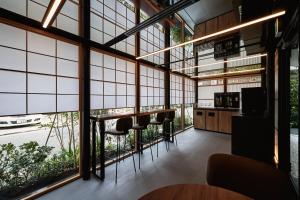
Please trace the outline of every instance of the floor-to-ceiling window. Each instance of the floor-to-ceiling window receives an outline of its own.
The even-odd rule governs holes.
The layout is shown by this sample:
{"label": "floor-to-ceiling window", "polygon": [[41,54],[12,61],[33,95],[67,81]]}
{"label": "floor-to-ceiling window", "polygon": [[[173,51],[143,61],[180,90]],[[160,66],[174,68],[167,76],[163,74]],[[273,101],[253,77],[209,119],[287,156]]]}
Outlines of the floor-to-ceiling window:
{"label": "floor-to-ceiling window", "polygon": [[290,66],[290,120],[290,154],[291,172],[291,176],[295,186],[299,186],[299,130],[299,47],[298,47],[291,49]]}
{"label": "floor-to-ceiling window", "polygon": [[4,24],[0,24],[0,114],[0,172],[0,198],[18,197],[63,179],[78,172],[79,162],[79,90],[78,45],[48,37]]}

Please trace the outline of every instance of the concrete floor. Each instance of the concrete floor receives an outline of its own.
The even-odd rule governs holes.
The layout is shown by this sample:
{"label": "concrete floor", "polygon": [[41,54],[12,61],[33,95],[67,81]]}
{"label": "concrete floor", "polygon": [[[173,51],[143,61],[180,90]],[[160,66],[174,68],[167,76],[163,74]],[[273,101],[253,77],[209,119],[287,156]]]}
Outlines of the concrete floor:
{"label": "concrete floor", "polygon": [[[156,149],[153,163],[151,159],[150,149],[145,150],[141,160],[141,170],[137,169],[137,173],[134,172],[132,158],[130,157],[121,162],[118,168],[118,183],[115,185],[115,164],[111,165],[106,168],[106,178],[103,182],[93,177],[90,181],[78,180],[45,195],[39,198],[41,200],[57,200],[61,199],[68,200],[93,200],[97,199],[106,200],[118,200],[137,199],[144,194],[163,186],[182,183],[206,183],[206,168],[207,160],[210,155],[218,152],[223,153],[230,153],[230,136],[223,134],[211,132],[195,130],[192,128],[177,135],[178,143],[178,147],[171,143],[169,152],[166,151],[164,142],[159,144],[159,157],[156,158]],[[138,166],[138,155],[134,154],[137,166]]]}

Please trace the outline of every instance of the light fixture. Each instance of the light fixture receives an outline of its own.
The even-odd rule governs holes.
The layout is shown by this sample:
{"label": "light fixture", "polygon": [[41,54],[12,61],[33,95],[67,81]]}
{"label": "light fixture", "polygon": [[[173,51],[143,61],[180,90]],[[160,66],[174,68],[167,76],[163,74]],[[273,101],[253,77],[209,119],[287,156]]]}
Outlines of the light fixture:
{"label": "light fixture", "polygon": [[234,26],[230,28],[219,31],[208,35],[191,40],[174,46],[168,47],[164,49],[159,50],[145,55],[137,57],[136,59],[140,59],[143,58],[156,54],[163,52],[179,47],[192,43],[196,42],[210,38],[224,34],[232,31],[247,27],[251,25],[259,23],[265,21],[275,18],[276,18],[285,14],[285,11],[281,11],[273,14],[262,17],[245,23],[239,24],[241,25]]}
{"label": "light fixture", "polygon": [[49,25],[49,24],[51,25],[55,19],[57,15],[63,6],[66,0],[51,0],[51,1],[48,6],[42,21],[43,27],[43,28],[47,28]]}
{"label": "light fixture", "polygon": [[252,74],[257,73],[261,71],[265,70],[265,68],[260,68],[256,69],[244,70],[238,71],[226,72],[222,73],[212,74],[197,76],[190,77],[192,78],[205,79],[221,77],[229,76],[244,75]]}
{"label": "light fixture", "polygon": [[243,57],[245,58],[240,58],[229,60],[217,62],[201,65],[190,67],[183,68],[171,70],[174,72],[175,71],[182,71],[184,70],[197,68],[209,66],[220,64],[229,63],[237,61],[246,60],[254,58],[264,57],[267,56],[267,53],[265,53],[263,54],[255,55],[251,56]]}

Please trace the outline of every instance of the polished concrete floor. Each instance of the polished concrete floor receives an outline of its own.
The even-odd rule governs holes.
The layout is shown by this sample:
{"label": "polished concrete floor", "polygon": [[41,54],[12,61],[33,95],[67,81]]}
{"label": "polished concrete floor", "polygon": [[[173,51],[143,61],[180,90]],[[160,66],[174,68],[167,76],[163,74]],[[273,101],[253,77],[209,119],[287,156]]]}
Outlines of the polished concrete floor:
{"label": "polished concrete floor", "polygon": [[[178,143],[178,147],[171,143],[169,152],[166,151],[164,142],[159,144],[159,156],[157,159],[156,154],[152,163],[150,149],[146,149],[141,159],[141,170],[137,169],[137,173],[134,172],[132,158],[130,157],[121,162],[118,168],[118,181],[115,185],[115,165],[111,165],[106,168],[106,178],[103,182],[93,177],[88,181],[78,180],[41,197],[40,200],[57,200],[61,199],[68,200],[93,200],[97,199],[102,200],[127,200],[136,199],[146,193],[163,186],[182,183],[206,183],[206,170],[207,160],[210,155],[219,152],[226,153],[230,153],[230,136],[223,134],[211,132],[195,130],[192,128],[177,135]],[[135,155],[136,164],[138,164],[138,155]]]}

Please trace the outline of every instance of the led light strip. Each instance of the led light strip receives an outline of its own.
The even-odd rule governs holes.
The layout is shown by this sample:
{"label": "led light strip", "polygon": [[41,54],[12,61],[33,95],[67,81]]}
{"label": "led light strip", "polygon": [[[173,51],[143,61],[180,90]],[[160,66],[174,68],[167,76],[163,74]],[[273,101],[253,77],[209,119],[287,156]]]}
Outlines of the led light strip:
{"label": "led light strip", "polygon": [[221,73],[213,74],[198,76],[194,76],[190,78],[197,78],[201,79],[212,78],[222,76],[239,75],[252,73],[259,72],[265,70],[265,68],[260,68],[258,69],[252,69],[248,70],[236,71]]}
{"label": "led light strip", "polygon": [[201,65],[190,67],[178,69],[171,70],[174,72],[175,71],[182,71],[187,69],[191,69],[203,67],[215,65],[220,64],[229,63],[237,61],[246,60],[254,58],[263,57],[267,56],[266,52],[265,54],[261,54],[257,55],[249,56],[242,58],[235,59],[223,61],[212,63]]}
{"label": "led light strip", "polygon": [[[46,20],[43,20],[43,28],[47,28],[50,22],[52,21],[53,17],[57,10],[64,1],[62,0],[54,0],[54,2],[51,7],[49,13],[48,11],[48,15],[45,17],[47,18],[43,18]],[[46,9],[48,10],[48,8]],[[45,12],[47,13],[47,11]]]}
{"label": "led light strip", "polygon": [[192,43],[210,38],[220,35],[236,30],[249,26],[255,24],[272,19],[283,15],[287,12],[285,11],[281,11],[279,12],[259,18],[255,20],[250,21],[230,28],[207,35],[199,38],[182,43],[174,46],[168,47],[164,49],[159,50],[145,55],[137,57],[136,59],[140,59],[143,58],[156,54],[163,52],[179,47]]}

